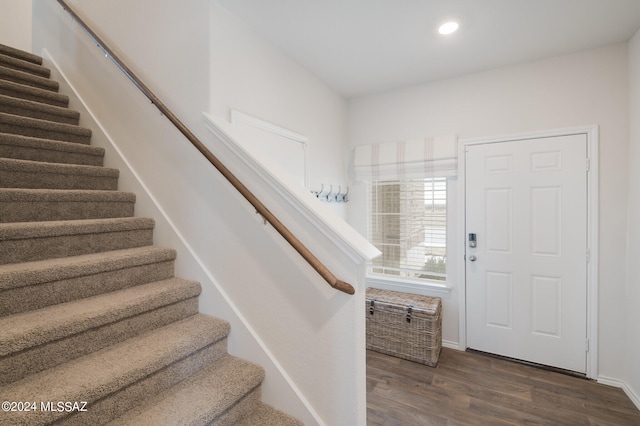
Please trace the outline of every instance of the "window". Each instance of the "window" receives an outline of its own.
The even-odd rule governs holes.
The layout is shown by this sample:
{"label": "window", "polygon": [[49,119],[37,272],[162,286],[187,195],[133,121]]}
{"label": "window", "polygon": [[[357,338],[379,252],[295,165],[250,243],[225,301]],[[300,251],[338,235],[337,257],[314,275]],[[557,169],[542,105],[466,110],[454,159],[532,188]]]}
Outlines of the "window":
{"label": "window", "polygon": [[371,187],[371,196],[369,234],[370,241],[382,252],[381,256],[373,260],[371,273],[410,278],[446,281],[446,199],[447,185],[446,178],[421,179],[384,181],[375,181]]}

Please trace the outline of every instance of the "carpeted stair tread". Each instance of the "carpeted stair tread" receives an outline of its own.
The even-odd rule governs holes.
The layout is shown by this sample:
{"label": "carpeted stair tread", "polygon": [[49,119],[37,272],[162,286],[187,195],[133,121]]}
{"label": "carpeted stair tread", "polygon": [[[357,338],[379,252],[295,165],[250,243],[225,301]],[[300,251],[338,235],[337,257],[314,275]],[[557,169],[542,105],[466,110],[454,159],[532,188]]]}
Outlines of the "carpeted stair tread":
{"label": "carpeted stair tread", "polygon": [[182,300],[198,296],[201,290],[200,283],[175,278],[137,286],[105,294],[6,317],[0,319],[0,358],[33,347],[38,346],[114,322]]}
{"label": "carpeted stair tread", "polygon": [[35,161],[0,158],[0,187],[7,188],[58,189],[83,189],[106,190],[117,190],[119,170],[105,167],[69,164],[39,162]]}
{"label": "carpeted stair tread", "polygon": [[87,412],[75,413],[40,409],[30,412],[0,413],[0,424],[64,424],[68,426],[106,423],[134,425],[220,424],[297,426],[303,424],[261,402],[261,386],[265,373],[261,367],[228,355],[227,345],[230,323],[197,313],[201,284],[174,277],[175,250],[153,246],[154,219],[134,217],[135,194],[117,191],[119,170],[102,167],[105,149],[90,146],[91,130],[79,126],[79,113],[68,109],[70,97],[57,93],[59,86],[40,57],[0,44],[0,394],[5,401],[54,401],[86,401]]}
{"label": "carpeted stair tread", "polygon": [[70,175],[74,174],[81,175],[87,175],[111,177],[119,177],[119,172],[117,169],[94,166],[67,164],[49,163],[24,160],[0,158],[0,170],[15,171],[42,171],[46,173],[59,173],[65,175]]}
{"label": "carpeted stair tread", "polygon": [[0,94],[13,97],[25,99],[62,107],[67,107],[69,102],[69,97],[65,95],[56,92],[27,85],[0,79]]}
{"label": "carpeted stair tread", "polygon": [[152,246],[146,246],[127,249],[56,259],[52,259],[4,265],[0,265],[0,291],[9,289],[29,286],[75,278],[87,275],[94,275],[117,270],[175,260],[176,256],[176,250]]}
{"label": "carpeted stair tread", "polygon": [[0,188],[0,222],[26,222],[71,220],[122,217],[131,217],[134,213],[135,194],[129,192],[97,190],[26,189],[20,188]]}
{"label": "carpeted stair tread", "polygon": [[22,351],[0,359],[0,386],[15,382],[35,373],[54,367],[150,331],[197,314],[198,310],[198,297],[191,297],[172,303],[162,305],[156,309],[144,310],[137,314],[114,321],[38,346],[31,347]]}
{"label": "carpeted stair tread", "polygon": [[108,423],[109,426],[143,425],[201,425],[216,424],[215,420],[232,408],[240,398],[258,386],[264,378],[264,371],[261,367],[238,358],[227,355],[211,365],[201,370],[195,375],[181,382],[126,413],[120,418]]}
{"label": "carpeted stair tread", "polygon": [[4,133],[0,133],[0,157],[34,161],[68,164],[90,165],[95,166],[102,166],[105,150],[104,148],[70,142],[24,136]]}
{"label": "carpeted stair tread", "polygon": [[119,191],[89,190],[74,190],[40,189],[5,188],[0,188],[0,202],[14,202],[18,201],[25,202],[44,202],[48,201],[53,202],[97,202],[101,201],[118,202],[135,202],[136,197],[134,193]]}
{"label": "carpeted stair tread", "polygon": [[[229,332],[229,323],[218,319],[198,314],[63,364],[29,376],[1,388],[3,400],[28,401],[87,401],[89,412],[94,402],[114,396],[118,391],[133,387],[139,382],[166,369],[226,337]],[[8,423],[24,421],[31,425],[47,424],[66,417],[69,413],[37,411],[26,413],[9,413],[11,418],[6,417]],[[153,392],[153,388],[146,391]]]}
{"label": "carpeted stair tread", "polygon": [[176,257],[175,250],[151,246],[62,258],[0,265],[0,316],[6,316],[43,308],[60,303],[64,303],[155,281],[160,281],[174,277],[174,261]]}
{"label": "carpeted stair tread", "polygon": [[0,65],[9,68],[21,71],[26,72],[46,78],[50,78],[50,69],[38,64],[18,58],[4,54],[0,51]]}
{"label": "carpeted stair tread", "polygon": [[80,116],[79,112],[64,107],[60,107],[33,101],[18,98],[2,95],[0,95],[0,112],[14,115],[27,117],[73,125],[78,125]]}
{"label": "carpeted stair tread", "polygon": [[0,223],[0,264],[7,264],[73,256],[152,245],[154,221],[148,218],[131,217],[127,218],[98,219],[65,221],[5,223]]}
{"label": "carpeted stair tread", "polygon": [[154,225],[154,221],[150,218],[134,217],[130,218],[91,219],[87,220],[67,221],[57,221],[30,223],[8,223],[0,224],[0,241],[20,239],[27,239],[97,233],[118,232],[140,229],[152,229]]}
{"label": "carpeted stair tread", "polygon": [[59,83],[46,77],[35,75],[31,73],[7,67],[0,63],[0,79],[43,89],[58,93],[59,87]]}
{"label": "carpeted stair tread", "polygon": [[0,132],[5,133],[27,136],[87,144],[89,144],[92,132],[91,129],[82,127],[75,125],[62,123],[10,114],[0,112]]}
{"label": "carpeted stair tread", "polygon": [[263,426],[304,426],[302,422],[264,403],[260,403],[256,409],[249,415],[243,418],[233,426],[254,426],[258,425]]}
{"label": "carpeted stair tread", "polygon": [[30,62],[34,64],[41,65],[43,61],[42,57],[39,56],[32,53],[28,52],[18,49],[0,43],[0,54],[8,56]]}

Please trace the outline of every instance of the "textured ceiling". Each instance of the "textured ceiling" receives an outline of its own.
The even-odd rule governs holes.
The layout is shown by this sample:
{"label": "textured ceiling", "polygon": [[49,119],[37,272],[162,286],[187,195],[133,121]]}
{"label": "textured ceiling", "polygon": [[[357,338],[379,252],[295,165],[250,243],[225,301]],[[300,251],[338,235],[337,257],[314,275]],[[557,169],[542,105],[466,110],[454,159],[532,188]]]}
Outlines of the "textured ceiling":
{"label": "textured ceiling", "polygon": [[[244,21],[257,33],[339,93],[348,98],[417,84],[492,68],[628,41],[640,28],[640,0],[217,0],[221,5]],[[460,21],[461,29],[452,36],[442,36],[437,33],[438,24],[452,18]]]}

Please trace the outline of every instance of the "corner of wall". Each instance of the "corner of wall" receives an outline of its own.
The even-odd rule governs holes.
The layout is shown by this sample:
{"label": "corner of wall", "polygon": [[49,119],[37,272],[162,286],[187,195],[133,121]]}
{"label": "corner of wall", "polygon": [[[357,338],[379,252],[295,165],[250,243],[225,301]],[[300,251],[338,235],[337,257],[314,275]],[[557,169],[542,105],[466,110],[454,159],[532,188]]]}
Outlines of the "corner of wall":
{"label": "corner of wall", "polygon": [[628,43],[630,100],[630,131],[628,201],[627,243],[628,250],[626,282],[626,306],[627,320],[626,325],[625,372],[627,385],[624,389],[640,410],[640,369],[637,364],[640,359],[640,314],[640,281],[635,263],[640,253],[640,226],[635,219],[640,215],[640,173],[637,166],[640,161],[640,29]]}

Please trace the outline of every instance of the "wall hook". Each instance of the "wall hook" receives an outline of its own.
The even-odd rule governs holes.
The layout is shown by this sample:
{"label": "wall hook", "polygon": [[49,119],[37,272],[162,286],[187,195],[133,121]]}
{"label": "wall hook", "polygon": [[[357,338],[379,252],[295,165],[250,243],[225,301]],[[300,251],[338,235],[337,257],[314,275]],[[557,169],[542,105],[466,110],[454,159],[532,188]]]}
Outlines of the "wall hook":
{"label": "wall hook", "polygon": [[324,189],[324,184],[321,184],[321,189],[318,191],[310,191],[318,198],[320,198],[320,196],[322,193]]}
{"label": "wall hook", "polygon": [[331,202],[336,199],[336,194],[333,193],[333,185],[330,185],[330,189],[326,197],[327,202]]}
{"label": "wall hook", "polygon": [[347,202],[348,200],[349,187],[347,186],[345,191],[343,193],[341,185],[337,185],[338,190],[334,192],[334,185],[330,183],[328,191],[325,191],[325,185],[321,183],[321,188],[318,192],[313,190],[310,192],[322,201],[327,202]]}

